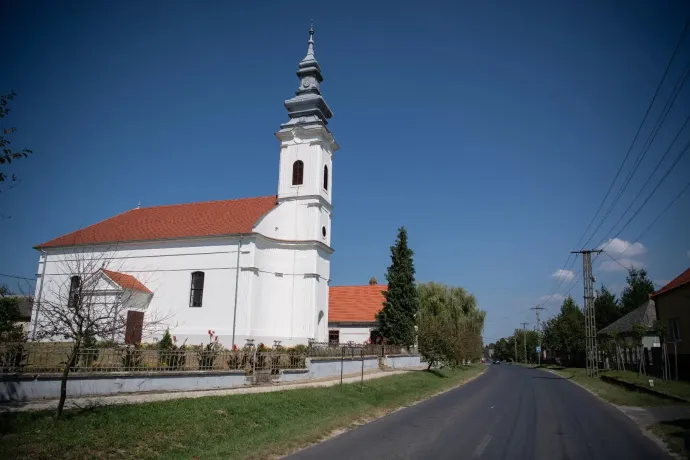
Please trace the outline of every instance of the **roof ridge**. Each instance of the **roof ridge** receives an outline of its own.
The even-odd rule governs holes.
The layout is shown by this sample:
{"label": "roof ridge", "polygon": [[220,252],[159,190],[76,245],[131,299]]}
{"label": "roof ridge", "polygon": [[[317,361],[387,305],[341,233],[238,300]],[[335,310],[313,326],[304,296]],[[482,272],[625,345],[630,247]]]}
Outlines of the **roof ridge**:
{"label": "roof ridge", "polygon": [[265,196],[249,197],[229,199],[212,200],[170,204],[157,205],[135,208],[131,209],[130,211],[144,210],[156,208],[160,208],[182,206],[186,206],[202,204],[219,203],[224,202],[235,201],[239,201],[253,199],[261,199],[276,198],[278,195],[267,195]]}

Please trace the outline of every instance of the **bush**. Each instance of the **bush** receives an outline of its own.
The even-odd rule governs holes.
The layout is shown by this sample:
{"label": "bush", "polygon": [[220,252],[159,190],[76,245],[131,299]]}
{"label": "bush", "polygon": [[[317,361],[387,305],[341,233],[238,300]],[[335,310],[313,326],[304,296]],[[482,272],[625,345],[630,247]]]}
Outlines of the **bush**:
{"label": "bush", "polygon": [[215,331],[210,330],[208,331],[209,337],[209,343],[205,346],[201,343],[200,348],[197,352],[199,368],[201,370],[208,370],[213,369],[215,360],[217,356],[222,349],[222,345],[218,343],[218,336],[215,335]]}
{"label": "bush", "polygon": [[176,336],[172,336],[167,328],[161,340],[157,343],[157,347],[159,350],[159,364],[163,367],[175,370],[178,370],[184,368],[186,361],[186,339],[180,347],[176,345],[177,340]]}
{"label": "bush", "polygon": [[132,370],[137,369],[142,367],[142,351],[140,345],[128,345],[123,351],[121,358],[122,367],[127,370]]}

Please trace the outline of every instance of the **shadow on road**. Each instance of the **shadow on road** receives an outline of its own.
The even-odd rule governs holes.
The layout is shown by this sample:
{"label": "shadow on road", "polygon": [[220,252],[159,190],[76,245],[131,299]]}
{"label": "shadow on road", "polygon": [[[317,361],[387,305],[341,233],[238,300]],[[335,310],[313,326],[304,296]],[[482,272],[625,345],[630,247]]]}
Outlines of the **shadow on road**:
{"label": "shadow on road", "polygon": [[573,377],[572,376],[568,377],[554,376],[534,376],[531,378],[536,379],[556,380],[569,380]]}

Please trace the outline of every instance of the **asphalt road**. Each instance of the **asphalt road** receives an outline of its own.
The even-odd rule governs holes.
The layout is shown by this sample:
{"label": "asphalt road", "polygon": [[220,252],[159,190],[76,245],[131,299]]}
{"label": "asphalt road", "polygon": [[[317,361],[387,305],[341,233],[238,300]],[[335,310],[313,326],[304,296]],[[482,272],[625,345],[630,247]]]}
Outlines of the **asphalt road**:
{"label": "asphalt road", "polygon": [[671,457],[643,434],[638,427],[621,412],[573,383],[547,372],[511,365],[490,365],[485,375],[461,387],[395,413],[292,455],[290,460],[439,459],[531,459],[556,460],[667,459]]}

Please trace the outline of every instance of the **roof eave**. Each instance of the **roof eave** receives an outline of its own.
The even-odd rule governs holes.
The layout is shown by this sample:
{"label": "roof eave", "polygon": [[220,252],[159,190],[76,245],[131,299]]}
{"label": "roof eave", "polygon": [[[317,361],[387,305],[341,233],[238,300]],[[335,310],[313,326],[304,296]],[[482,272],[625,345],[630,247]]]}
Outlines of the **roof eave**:
{"label": "roof eave", "polygon": [[93,242],[89,243],[75,244],[57,245],[45,246],[45,243],[37,246],[34,246],[33,249],[38,250],[54,249],[76,247],[101,246],[127,244],[136,244],[156,242],[179,241],[185,241],[199,239],[232,238],[239,238],[252,235],[256,235],[259,233],[253,232],[247,232],[226,234],[195,236],[185,237],[163,238],[137,240],[115,241]]}

